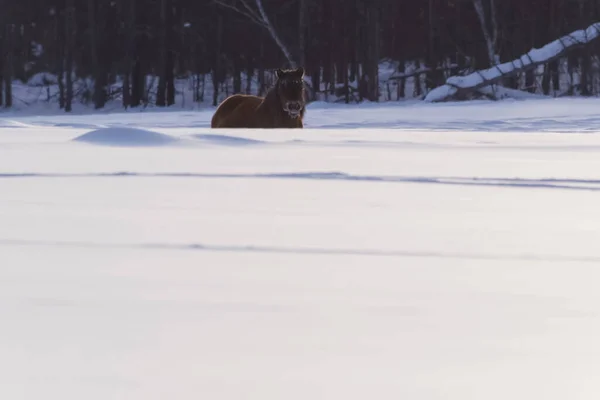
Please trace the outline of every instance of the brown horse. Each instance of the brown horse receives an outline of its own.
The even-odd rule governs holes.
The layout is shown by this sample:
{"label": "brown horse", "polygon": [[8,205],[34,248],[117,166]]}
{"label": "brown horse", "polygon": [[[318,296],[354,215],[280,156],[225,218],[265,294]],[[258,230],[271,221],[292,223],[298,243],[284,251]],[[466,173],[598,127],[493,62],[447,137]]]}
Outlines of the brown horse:
{"label": "brown horse", "polygon": [[277,69],[276,74],[277,79],[274,86],[268,91],[264,98],[252,95],[236,94],[229,96],[220,104],[211,120],[211,128],[303,128],[303,121],[306,103],[303,79],[305,69],[301,68],[287,70]]}

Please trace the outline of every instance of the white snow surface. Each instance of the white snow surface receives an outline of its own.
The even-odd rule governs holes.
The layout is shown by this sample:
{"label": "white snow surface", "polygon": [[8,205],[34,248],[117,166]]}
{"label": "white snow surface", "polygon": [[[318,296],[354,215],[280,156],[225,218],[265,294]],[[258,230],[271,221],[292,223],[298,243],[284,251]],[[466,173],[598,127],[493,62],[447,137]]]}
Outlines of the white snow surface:
{"label": "white snow surface", "polygon": [[560,99],[483,103],[338,106],[310,105],[304,130],[210,130],[211,109],[197,112],[146,112],[69,116],[6,114],[0,119],[0,398],[14,400],[182,400],[431,399],[532,400],[598,399],[600,395],[600,119],[600,100]]}

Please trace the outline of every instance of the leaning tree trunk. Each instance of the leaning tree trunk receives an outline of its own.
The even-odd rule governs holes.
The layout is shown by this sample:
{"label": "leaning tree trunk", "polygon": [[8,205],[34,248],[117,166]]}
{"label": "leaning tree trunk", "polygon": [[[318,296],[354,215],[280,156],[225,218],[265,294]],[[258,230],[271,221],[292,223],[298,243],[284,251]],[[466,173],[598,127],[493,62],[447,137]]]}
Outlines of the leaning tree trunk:
{"label": "leaning tree trunk", "polygon": [[530,71],[541,65],[557,60],[573,49],[585,46],[600,36],[600,22],[592,25],[586,29],[573,32],[554,41],[539,49],[534,49],[515,60],[495,66],[486,70],[480,70],[466,76],[455,76],[448,78],[445,84],[429,92],[424,100],[431,102],[445,101],[452,98],[463,98],[467,94],[496,83],[505,78]]}
{"label": "leaning tree trunk", "polygon": [[270,35],[284,55],[288,61],[291,68],[296,68],[297,65],[288,48],[278,34],[270,20],[267,15],[263,6],[262,0],[255,0],[256,5],[260,16],[265,27],[268,31]]}

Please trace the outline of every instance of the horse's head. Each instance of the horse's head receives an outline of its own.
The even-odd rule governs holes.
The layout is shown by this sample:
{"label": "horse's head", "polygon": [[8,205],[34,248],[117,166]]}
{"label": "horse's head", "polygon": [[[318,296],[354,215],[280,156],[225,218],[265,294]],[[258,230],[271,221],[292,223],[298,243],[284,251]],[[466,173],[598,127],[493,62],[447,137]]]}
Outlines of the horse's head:
{"label": "horse's head", "polygon": [[298,68],[285,70],[279,69],[275,70],[277,79],[276,86],[277,94],[283,109],[291,118],[296,118],[300,117],[305,106],[306,101],[305,96],[304,82],[303,81],[305,70],[301,67]]}

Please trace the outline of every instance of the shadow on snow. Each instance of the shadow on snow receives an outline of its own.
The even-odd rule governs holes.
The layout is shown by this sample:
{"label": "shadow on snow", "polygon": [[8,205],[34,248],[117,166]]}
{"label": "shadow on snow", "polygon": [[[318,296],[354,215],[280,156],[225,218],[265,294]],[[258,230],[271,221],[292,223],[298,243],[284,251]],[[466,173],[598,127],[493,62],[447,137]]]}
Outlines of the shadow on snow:
{"label": "shadow on snow", "polygon": [[575,190],[592,191],[600,191],[600,180],[572,179],[549,178],[543,179],[507,178],[449,177],[399,176],[355,175],[338,172],[303,172],[281,173],[257,173],[253,174],[235,173],[223,173],[161,172],[100,172],[93,173],[0,173],[0,179],[51,178],[133,178],[137,177],[164,178],[224,179],[275,179],[308,180],[354,182],[429,184],[471,186],[522,188]]}

